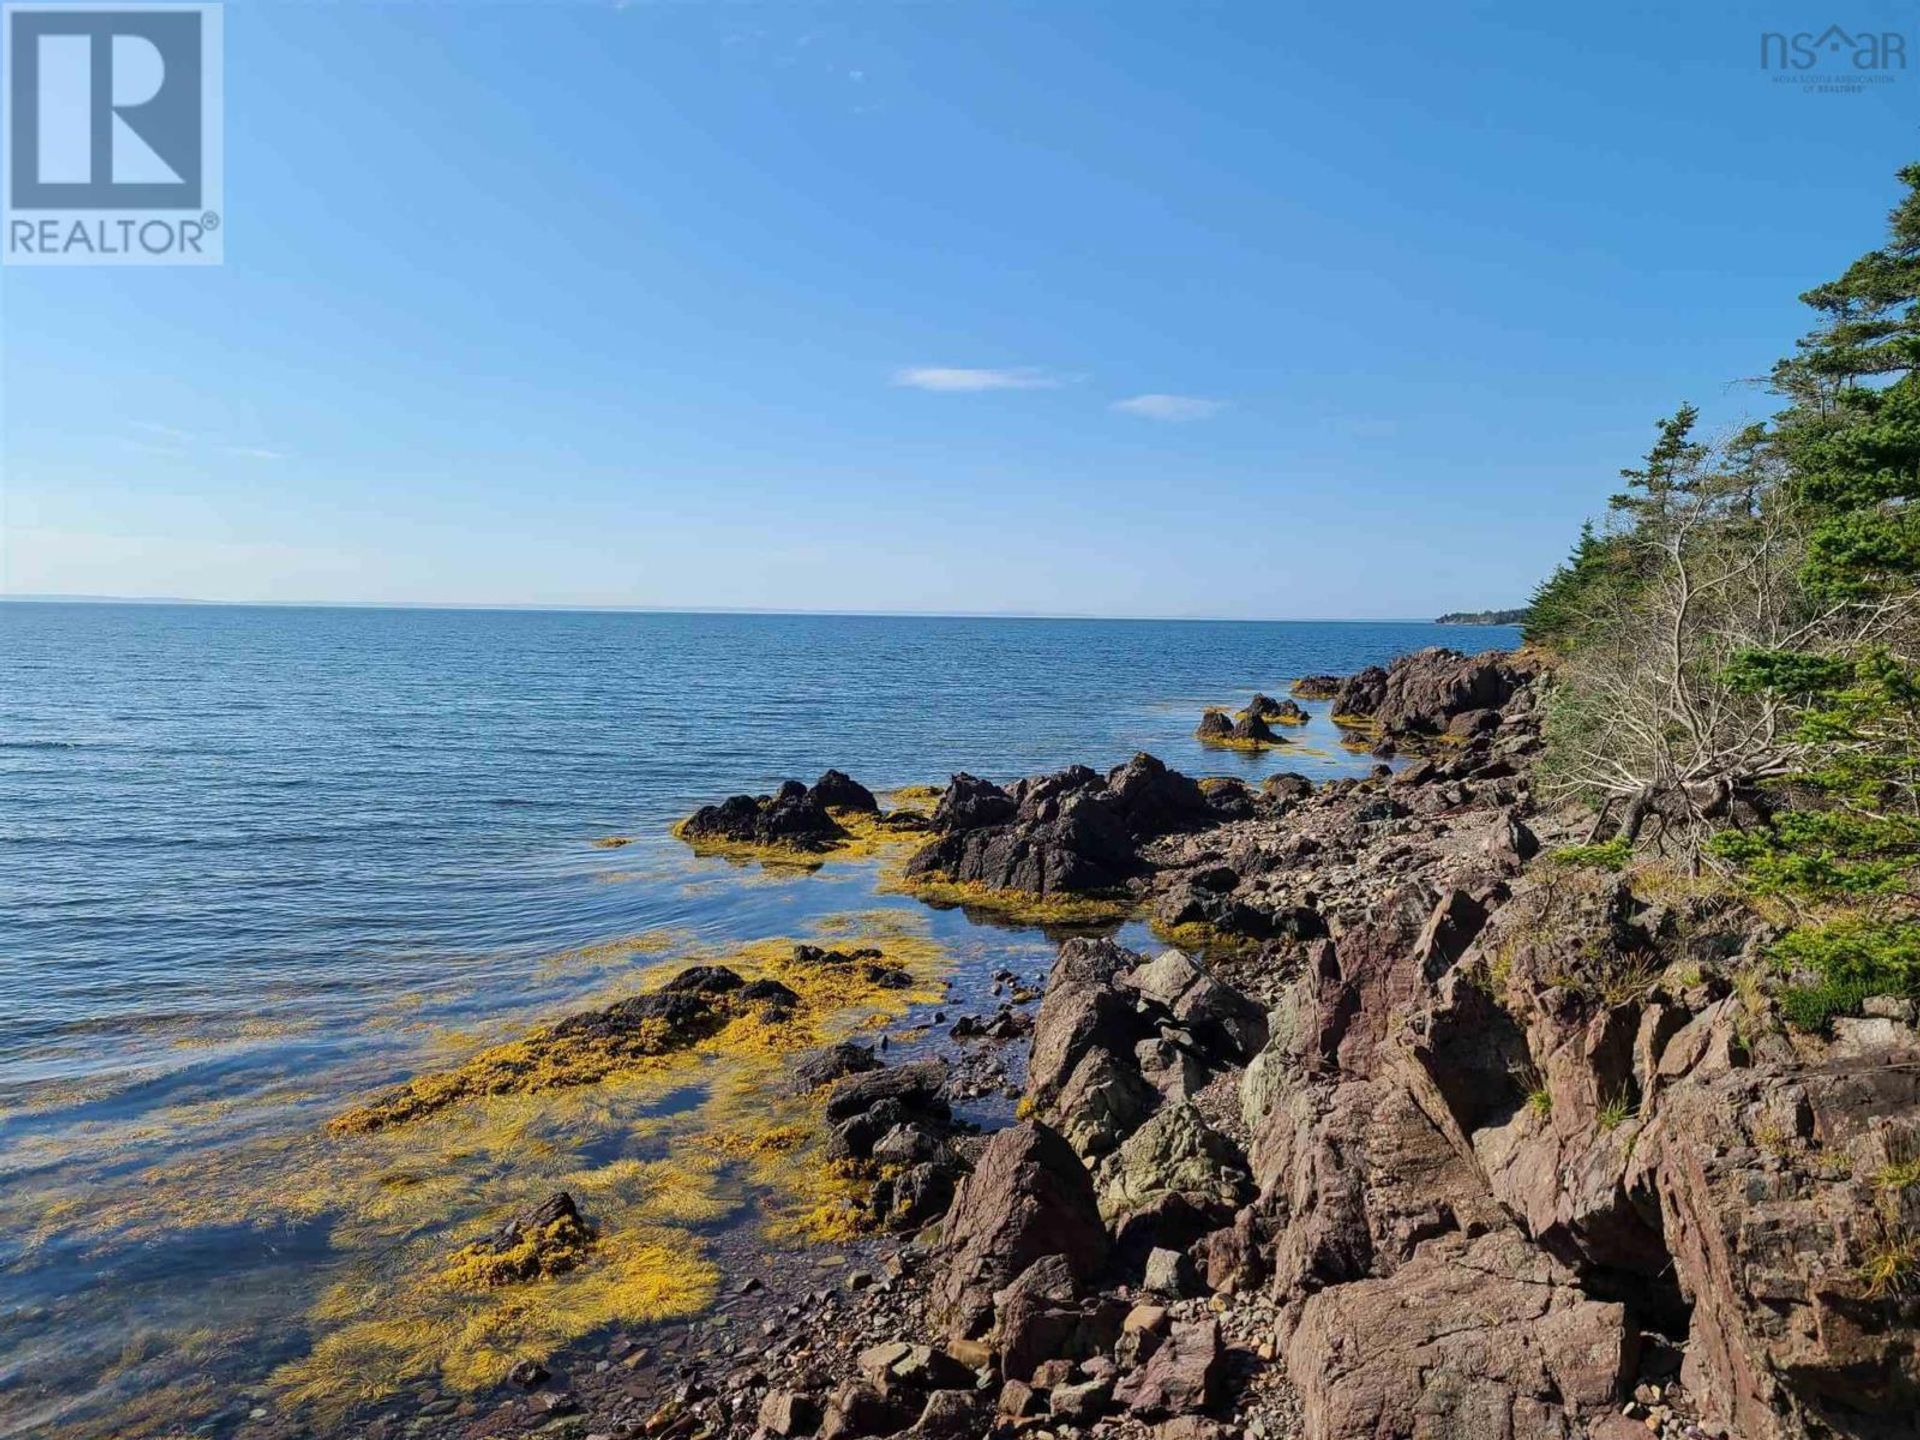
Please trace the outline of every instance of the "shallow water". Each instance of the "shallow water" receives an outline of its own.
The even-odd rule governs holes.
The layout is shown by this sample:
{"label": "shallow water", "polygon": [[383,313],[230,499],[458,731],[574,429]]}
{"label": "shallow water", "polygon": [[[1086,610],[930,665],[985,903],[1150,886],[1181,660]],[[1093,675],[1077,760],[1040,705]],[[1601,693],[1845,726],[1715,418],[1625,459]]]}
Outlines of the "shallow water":
{"label": "shallow water", "polygon": [[[571,1006],[630,989],[641,972],[765,939],[879,925],[938,945],[952,1010],[984,1006],[991,971],[1042,972],[1052,951],[1047,937],[880,893],[873,862],[793,873],[692,857],[665,830],[696,804],[839,765],[875,789],[935,781],[960,768],[1001,780],[1081,761],[1104,768],[1143,748],[1190,774],[1352,773],[1369,762],[1341,749],[1321,707],[1288,749],[1255,756],[1203,749],[1189,737],[1201,710],[1317,671],[1344,673],[1426,644],[1510,645],[1511,629],[1401,624],[1141,622],[32,604],[0,604],[0,1325],[0,1433],[127,1434],[227,1407],[231,1389],[274,1404],[276,1371],[346,1325],[337,1294],[394,1251],[436,1253],[539,1180],[682,1155],[728,1082],[707,1071],[660,1092],[624,1091],[513,1117],[541,1138],[502,1152],[489,1134],[441,1134],[433,1166],[469,1165],[458,1187],[349,1210],[376,1158],[312,1149],[325,1120],[359,1096]],[[749,1244],[768,1210],[753,1168],[708,1168],[698,1203],[634,1220]],[[892,1027],[907,1049],[932,1000],[901,1013],[845,1015]],[[302,1176],[337,1200],[293,1195]]]}

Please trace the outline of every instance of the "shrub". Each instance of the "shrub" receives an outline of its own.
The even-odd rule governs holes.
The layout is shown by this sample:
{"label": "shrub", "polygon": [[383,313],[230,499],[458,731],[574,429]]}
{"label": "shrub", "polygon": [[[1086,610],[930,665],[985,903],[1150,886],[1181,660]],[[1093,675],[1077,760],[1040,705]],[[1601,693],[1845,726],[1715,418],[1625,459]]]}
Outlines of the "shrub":
{"label": "shrub", "polygon": [[1566,846],[1551,852],[1550,858],[1554,863],[1572,867],[1594,867],[1617,873],[1622,871],[1632,858],[1632,843],[1623,836],[1602,843]]}
{"label": "shrub", "polygon": [[1879,921],[1859,916],[1851,916],[1787,933],[1769,952],[1774,962],[1786,970],[1811,972],[1817,979],[1789,986],[1780,997],[1782,1011],[1790,1023],[1803,1030],[1825,1032],[1835,1016],[1856,1013],[1864,999],[1877,994],[1920,995],[1920,922],[1901,920]]}

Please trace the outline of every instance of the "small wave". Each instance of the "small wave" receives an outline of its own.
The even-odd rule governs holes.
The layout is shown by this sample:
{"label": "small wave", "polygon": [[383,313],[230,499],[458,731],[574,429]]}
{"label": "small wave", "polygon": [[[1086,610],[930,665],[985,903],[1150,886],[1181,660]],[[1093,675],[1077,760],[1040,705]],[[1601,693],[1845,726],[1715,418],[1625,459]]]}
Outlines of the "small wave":
{"label": "small wave", "polygon": [[24,739],[20,740],[0,740],[0,750],[48,750],[112,748],[112,742],[62,739]]}

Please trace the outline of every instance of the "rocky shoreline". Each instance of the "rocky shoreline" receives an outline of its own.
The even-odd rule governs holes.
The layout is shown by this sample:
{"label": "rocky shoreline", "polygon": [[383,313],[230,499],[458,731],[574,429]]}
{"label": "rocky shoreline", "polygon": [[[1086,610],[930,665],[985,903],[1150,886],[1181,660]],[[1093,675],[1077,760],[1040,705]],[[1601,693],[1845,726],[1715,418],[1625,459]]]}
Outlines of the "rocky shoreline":
{"label": "rocky shoreline", "polygon": [[[1538,666],[1524,656],[1428,650],[1350,677],[1309,677],[1296,686],[1401,767],[1346,781],[1193,781],[1143,754],[1103,776],[1082,766],[1004,787],[960,774],[928,813],[892,819],[846,775],[709,808],[687,823],[688,838],[822,852],[847,843],[852,812],[906,838],[903,880],[1017,909],[1096,903],[1146,915],[1177,947],[1149,956],[1093,936],[1066,940],[1046,977],[1002,976],[997,1008],[950,1016],[946,1059],[889,1065],[871,1048],[844,1044],[801,1063],[794,1081],[823,1093],[831,1160],[867,1181],[866,1237],[842,1249],[722,1258],[730,1284],[712,1313],[518,1371],[497,1395],[399,1403],[361,1427],[366,1436],[1061,1436],[1342,1440],[1890,1437],[1920,1434],[1920,1298],[1875,1278],[1878,1250],[1920,1221],[1920,1038],[1911,1001],[1883,996],[1821,1036],[1783,1025],[1764,981],[1769,922],[1739,895],[1687,875],[1579,863],[1589,815],[1544,807],[1531,774],[1541,749]],[[1018,1086],[1016,1121],[986,1136],[954,1121],[952,1097]],[[1283,708],[1259,696],[1242,719],[1285,721]]]}

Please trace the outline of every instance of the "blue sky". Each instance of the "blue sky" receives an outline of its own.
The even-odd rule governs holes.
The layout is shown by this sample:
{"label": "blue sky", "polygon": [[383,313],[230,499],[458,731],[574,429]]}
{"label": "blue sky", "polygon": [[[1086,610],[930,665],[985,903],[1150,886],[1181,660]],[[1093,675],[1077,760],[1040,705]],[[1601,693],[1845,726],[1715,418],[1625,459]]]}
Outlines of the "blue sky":
{"label": "blue sky", "polygon": [[1760,31],[1911,22],[1892,7],[1294,6],[1266,3],[228,4],[226,264],[222,269],[8,269],[0,277],[4,591],[243,599],[1303,617],[1409,616],[1522,601],[1675,403],[1690,398],[1718,425],[1771,408],[1749,385],[1805,326],[1796,295],[1878,240],[1899,165],[1920,157],[1920,66],[1876,94],[1810,95],[1760,73]]}

